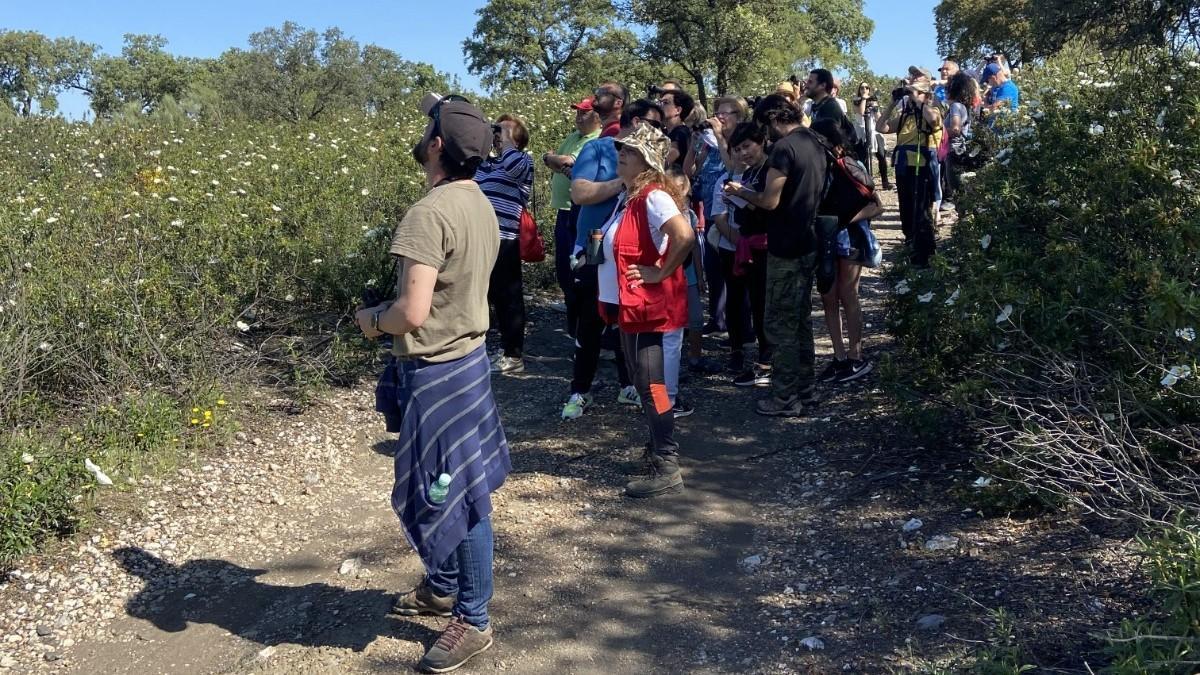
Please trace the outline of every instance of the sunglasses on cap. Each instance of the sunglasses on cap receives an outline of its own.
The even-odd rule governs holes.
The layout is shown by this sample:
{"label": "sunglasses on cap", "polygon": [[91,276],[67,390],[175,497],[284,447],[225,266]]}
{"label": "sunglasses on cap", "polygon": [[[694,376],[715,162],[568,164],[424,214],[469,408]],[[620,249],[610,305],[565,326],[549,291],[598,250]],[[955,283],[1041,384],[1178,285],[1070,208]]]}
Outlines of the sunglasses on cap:
{"label": "sunglasses on cap", "polygon": [[457,101],[467,103],[471,103],[468,99],[460,95],[454,94],[450,94],[440,99],[429,111],[429,116],[436,121],[440,121],[440,111],[443,104],[452,101]]}
{"label": "sunglasses on cap", "polygon": [[641,118],[641,121],[660,131],[663,129],[663,125],[661,121],[647,118]]}

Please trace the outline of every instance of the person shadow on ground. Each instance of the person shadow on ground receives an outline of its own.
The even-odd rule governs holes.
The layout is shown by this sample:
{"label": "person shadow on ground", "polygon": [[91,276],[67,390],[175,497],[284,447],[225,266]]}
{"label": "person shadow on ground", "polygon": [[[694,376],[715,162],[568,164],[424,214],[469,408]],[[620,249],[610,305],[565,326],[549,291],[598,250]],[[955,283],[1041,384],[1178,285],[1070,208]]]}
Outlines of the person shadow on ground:
{"label": "person shadow on ground", "polygon": [[421,624],[392,617],[388,614],[394,595],[376,589],[350,590],[323,583],[311,583],[300,586],[284,586],[265,583],[256,579],[269,570],[246,568],[223,560],[209,559],[192,560],[180,565],[162,560],[142,548],[124,547],[113,552],[114,557],[127,572],[144,580],[146,586],[125,604],[128,616],[149,621],[160,630],[171,633],[183,632],[191,624],[211,624],[243,638],[267,646],[290,643],[306,646],[345,648],[360,652],[379,636],[419,642],[427,647],[438,637],[436,632]]}

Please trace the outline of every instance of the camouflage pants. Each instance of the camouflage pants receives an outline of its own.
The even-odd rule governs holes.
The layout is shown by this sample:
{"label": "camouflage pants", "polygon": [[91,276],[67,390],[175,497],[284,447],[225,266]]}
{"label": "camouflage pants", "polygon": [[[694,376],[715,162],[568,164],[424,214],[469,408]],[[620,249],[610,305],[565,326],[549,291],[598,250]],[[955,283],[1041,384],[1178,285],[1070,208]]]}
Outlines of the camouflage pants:
{"label": "camouflage pants", "polygon": [[770,256],[767,263],[767,300],[765,321],[767,337],[773,347],[771,390],[775,396],[785,399],[812,389],[815,381],[815,349],[811,317],[811,291],[813,286],[817,256],[815,252],[796,259],[787,259]]}

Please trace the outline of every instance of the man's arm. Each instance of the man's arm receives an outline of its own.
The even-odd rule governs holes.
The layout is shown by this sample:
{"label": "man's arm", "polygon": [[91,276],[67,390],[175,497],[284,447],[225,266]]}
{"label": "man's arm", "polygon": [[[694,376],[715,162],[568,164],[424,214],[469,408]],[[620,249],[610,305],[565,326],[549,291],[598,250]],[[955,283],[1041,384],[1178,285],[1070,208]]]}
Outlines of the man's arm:
{"label": "man's arm", "polygon": [[379,330],[391,335],[404,335],[421,327],[428,318],[430,311],[437,274],[436,268],[403,258],[402,282],[397,300],[384,310],[378,321]]}
{"label": "man's arm", "polygon": [[922,105],[922,114],[926,122],[931,126],[935,128],[939,127],[940,125],[942,114],[939,106],[927,102]]}
{"label": "man's arm", "polygon": [[763,192],[754,192],[739,183],[731,182],[726,185],[726,192],[741,198],[757,207],[768,211],[773,210],[779,205],[783,188],[786,182],[787,176],[776,168],[771,168],[768,172]]}
{"label": "man's arm", "polygon": [[601,203],[619,194],[622,187],[622,181],[618,178],[608,181],[597,182],[581,178],[571,180],[570,194],[572,201],[579,205],[592,205]]}
{"label": "man's arm", "polygon": [[546,153],[543,157],[544,164],[554,172],[569,175],[569,171],[575,161],[574,155],[559,155],[552,153]]}

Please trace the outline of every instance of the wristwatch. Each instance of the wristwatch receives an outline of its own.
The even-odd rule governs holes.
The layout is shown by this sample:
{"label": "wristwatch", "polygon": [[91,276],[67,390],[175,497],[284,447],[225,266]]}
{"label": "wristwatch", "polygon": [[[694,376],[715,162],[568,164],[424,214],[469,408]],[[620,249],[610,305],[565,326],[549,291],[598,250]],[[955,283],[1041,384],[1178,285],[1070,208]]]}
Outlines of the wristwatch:
{"label": "wristwatch", "polygon": [[379,324],[380,315],[383,313],[383,310],[379,310],[372,313],[371,324],[371,328],[376,331],[380,331]]}

